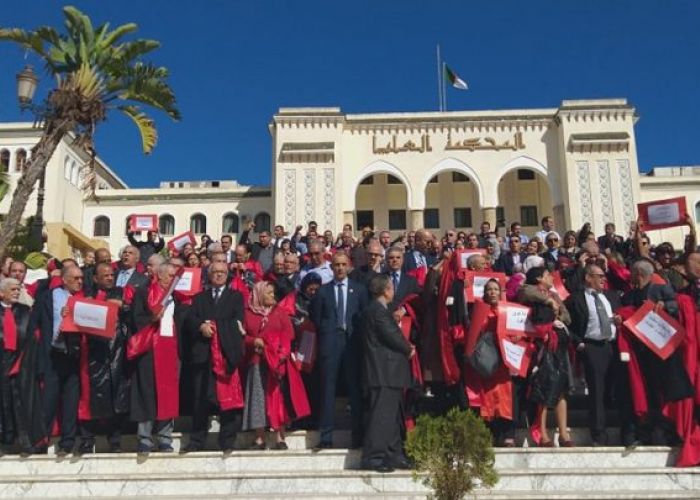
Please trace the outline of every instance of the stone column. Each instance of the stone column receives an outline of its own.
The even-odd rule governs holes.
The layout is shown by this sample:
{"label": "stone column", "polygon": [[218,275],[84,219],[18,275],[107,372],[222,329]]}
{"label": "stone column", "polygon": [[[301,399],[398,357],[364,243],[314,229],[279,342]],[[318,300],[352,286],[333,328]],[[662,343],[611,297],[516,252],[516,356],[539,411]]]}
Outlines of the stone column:
{"label": "stone column", "polygon": [[416,230],[422,228],[424,223],[424,214],[423,210],[410,210],[410,218],[411,216],[410,225],[410,230]]}
{"label": "stone column", "polygon": [[491,229],[495,232],[497,225],[497,212],[496,207],[486,207],[482,209],[482,217],[484,222],[489,222]]}

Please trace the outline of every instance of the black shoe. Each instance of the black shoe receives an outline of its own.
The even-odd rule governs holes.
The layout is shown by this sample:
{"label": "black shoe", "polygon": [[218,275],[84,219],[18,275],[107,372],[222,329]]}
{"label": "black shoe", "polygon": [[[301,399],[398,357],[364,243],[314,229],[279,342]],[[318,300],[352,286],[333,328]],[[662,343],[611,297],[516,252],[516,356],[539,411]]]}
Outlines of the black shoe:
{"label": "black shoe", "polygon": [[90,454],[94,453],[94,443],[81,443],[77,448],[76,452],[75,453],[76,455],[81,456],[86,454]]}
{"label": "black shoe", "polygon": [[314,446],[313,450],[318,451],[324,449],[332,449],[333,447],[331,442],[323,442],[323,441],[318,443],[318,444]]}
{"label": "black shoe", "polygon": [[198,452],[203,451],[203,446],[201,445],[196,444],[192,443],[188,443],[188,445],[183,448],[181,448],[179,452],[180,454],[184,454]]}
{"label": "black shoe", "polygon": [[147,455],[153,451],[153,447],[148,445],[143,444],[139,444],[137,448],[137,454],[140,455]]}
{"label": "black shoe", "polygon": [[33,455],[47,455],[48,453],[48,447],[44,446],[37,446],[29,449],[29,453]]}
{"label": "black shoe", "polygon": [[118,453],[122,453],[122,449],[120,445],[118,444],[110,444],[108,451],[108,453],[114,454]]}
{"label": "black shoe", "polygon": [[281,441],[276,443],[274,449],[279,450],[288,450],[288,446],[285,441]]}
{"label": "black shoe", "polygon": [[395,469],[392,466],[385,462],[380,462],[378,463],[369,463],[363,465],[363,469],[376,472],[383,473],[389,473],[394,472]]}
{"label": "black shoe", "polygon": [[414,468],[414,465],[412,461],[405,457],[400,459],[391,461],[390,465],[396,469],[404,470],[408,470]]}
{"label": "black shoe", "polygon": [[171,445],[167,444],[160,444],[157,449],[158,452],[163,453],[173,453],[174,449]]}
{"label": "black shoe", "polygon": [[232,454],[234,452],[234,448],[232,447],[225,447],[227,448],[222,448],[222,451],[223,455],[227,456]]}
{"label": "black shoe", "polygon": [[263,442],[259,442],[255,441],[249,448],[251,450],[266,450],[266,444],[263,440]]}
{"label": "black shoe", "polygon": [[62,458],[66,457],[70,454],[72,453],[72,449],[70,449],[62,447],[57,447],[56,451],[56,455],[58,458]]}

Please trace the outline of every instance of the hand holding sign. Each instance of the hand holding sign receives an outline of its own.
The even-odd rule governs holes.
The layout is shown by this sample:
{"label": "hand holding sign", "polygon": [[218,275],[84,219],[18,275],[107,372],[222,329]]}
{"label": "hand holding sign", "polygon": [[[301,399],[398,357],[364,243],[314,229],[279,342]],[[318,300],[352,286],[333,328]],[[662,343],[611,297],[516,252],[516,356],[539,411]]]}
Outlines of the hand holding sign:
{"label": "hand holding sign", "polygon": [[119,306],[114,302],[71,296],[68,300],[66,307],[67,310],[60,325],[60,330],[65,333],[86,333],[108,338],[113,338],[116,333],[116,325]]}
{"label": "hand holding sign", "polygon": [[639,217],[645,230],[651,230],[684,225],[687,224],[685,220],[687,212],[685,196],[674,198],[642,203],[638,204]]}

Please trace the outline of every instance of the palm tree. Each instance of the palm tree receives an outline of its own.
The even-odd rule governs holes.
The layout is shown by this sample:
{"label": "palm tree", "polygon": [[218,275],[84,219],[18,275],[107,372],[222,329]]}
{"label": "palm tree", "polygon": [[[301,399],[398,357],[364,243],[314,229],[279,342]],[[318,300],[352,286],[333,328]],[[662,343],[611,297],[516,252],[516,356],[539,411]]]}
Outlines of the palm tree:
{"label": "palm tree", "polygon": [[157,132],[154,121],[142,111],[140,105],[145,105],[164,112],[175,121],[180,119],[173,91],[166,82],[169,70],[141,61],[142,56],[160,47],[159,41],[144,39],[123,41],[124,36],[137,30],[137,25],[132,23],[122,25],[110,31],[108,22],[94,29],[89,17],[74,7],[66,5],[63,9],[65,17],[65,34],[47,26],[30,31],[14,28],[0,28],[0,41],[12,41],[40,58],[49,74],[55,77],[57,83],[37,112],[37,122],[43,129],[43,133],[26,164],[26,168],[17,184],[6,219],[0,230],[0,256],[15,233],[29,197],[60,141],[68,134],[77,146],[85,149],[92,158],[88,165],[85,187],[89,196],[94,196],[96,180],[94,169],[96,155],[93,140],[96,126],[105,120],[110,111],[117,110],[129,117],[140,131],[144,153],[149,154],[157,143]]}

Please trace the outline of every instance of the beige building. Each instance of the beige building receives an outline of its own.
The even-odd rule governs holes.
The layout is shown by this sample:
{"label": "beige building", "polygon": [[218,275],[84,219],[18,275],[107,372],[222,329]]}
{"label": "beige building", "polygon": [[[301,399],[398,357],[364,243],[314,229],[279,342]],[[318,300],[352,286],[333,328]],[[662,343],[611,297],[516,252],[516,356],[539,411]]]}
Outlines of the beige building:
{"label": "beige building", "polygon": [[[394,233],[416,228],[477,230],[481,222],[519,221],[527,234],[535,233],[544,215],[554,215],[559,229],[580,227],[590,221],[596,234],[602,233],[605,222],[615,222],[621,235],[636,216],[636,203],[684,195],[694,216],[700,199],[700,167],[654,168],[650,174],[640,176],[634,130],[638,112],[624,99],[595,100],[566,100],[557,108],[509,110],[403,113],[343,114],[339,108],[281,108],[268,125],[272,140],[271,187],[243,186],[234,181],[163,181],[158,188],[130,189],[102,162],[98,170],[98,201],[85,201],[80,190],[86,157],[65,139],[47,167],[45,213],[50,251],[61,256],[106,242],[114,253],[125,243],[128,217],[132,214],[157,214],[161,231],[166,237],[189,230],[217,238],[224,233],[238,235],[250,218],[256,221],[259,230],[279,223],[291,230],[296,224],[316,220],[320,228],[338,232],[344,223],[390,229]],[[39,132],[28,124],[0,124],[0,157],[14,184],[25,156],[38,139]],[[670,240],[679,245],[685,231],[676,228],[651,234],[654,241]],[[36,193],[27,205],[26,216],[36,211]],[[9,195],[0,205],[0,214],[9,207]]]}

